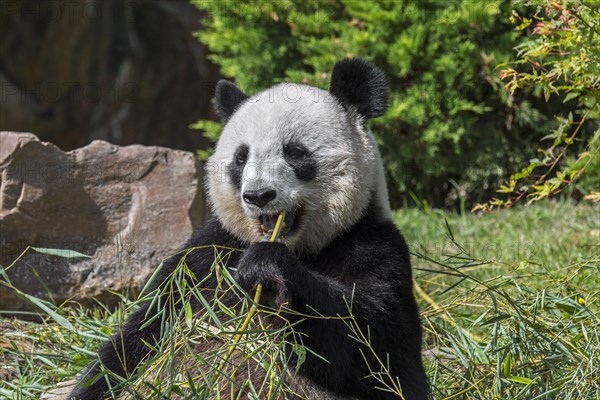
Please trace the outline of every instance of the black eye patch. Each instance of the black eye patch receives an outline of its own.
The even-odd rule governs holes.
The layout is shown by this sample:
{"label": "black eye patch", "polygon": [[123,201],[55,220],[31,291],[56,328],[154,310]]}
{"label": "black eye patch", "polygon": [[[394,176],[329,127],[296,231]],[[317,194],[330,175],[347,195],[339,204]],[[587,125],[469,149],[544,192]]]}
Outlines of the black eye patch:
{"label": "black eye patch", "polygon": [[242,165],[246,163],[248,158],[249,153],[249,149],[247,145],[240,145],[236,150],[235,154],[234,155],[234,163],[238,165]]}
{"label": "black eye patch", "polygon": [[292,168],[297,178],[304,181],[310,181],[316,177],[317,169],[317,163],[308,149],[300,143],[296,142],[291,142],[284,145],[283,150],[285,160]]}
{"label": "black eye patch", "polygon": [[307,148],[301,144],[297,143],[289,143],[283,146],[284,153],[284,157],[292,159],[301,159],[306,157],[310,155],[310,154]]}
{"label": "black eye patch", "polygon": [[244,168],[247,162],[249,154],[249,147],[246,145],[240,145],[236,150],[234,154],[232,163],[229,165],[228,172],[229,177],[231,182],[237,189],[241,189],[241,180]]}

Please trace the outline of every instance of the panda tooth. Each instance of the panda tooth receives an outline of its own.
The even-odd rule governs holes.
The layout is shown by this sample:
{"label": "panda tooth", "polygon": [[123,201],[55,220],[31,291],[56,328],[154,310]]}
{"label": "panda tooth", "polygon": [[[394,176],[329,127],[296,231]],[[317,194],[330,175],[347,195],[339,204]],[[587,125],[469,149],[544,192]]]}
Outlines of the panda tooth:
{"label": "panda tooth", "polygon": [[266,225],[262,224],[261,225],[260,227],[262,231],[267,232],[269,231],[269,229]]}

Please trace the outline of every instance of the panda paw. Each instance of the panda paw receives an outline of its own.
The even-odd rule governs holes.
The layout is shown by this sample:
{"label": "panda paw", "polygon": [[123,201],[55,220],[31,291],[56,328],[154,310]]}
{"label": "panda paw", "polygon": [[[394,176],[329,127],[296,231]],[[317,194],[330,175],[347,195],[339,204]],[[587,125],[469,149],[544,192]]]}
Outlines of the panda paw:
{"label": "panda paw", "polygon": [[294,276],[293,272],[299,270],[298,266],[299,262],[293,253],[284,245],[280,243],[260,242],[252,245],[245,250],[238,264],[237,271],[234,277],[240,286],[249,293],[253,293],[259,283],[263,285],[263,293],[261,296],[261,303],[277,308],[290,303],[293,287]]}

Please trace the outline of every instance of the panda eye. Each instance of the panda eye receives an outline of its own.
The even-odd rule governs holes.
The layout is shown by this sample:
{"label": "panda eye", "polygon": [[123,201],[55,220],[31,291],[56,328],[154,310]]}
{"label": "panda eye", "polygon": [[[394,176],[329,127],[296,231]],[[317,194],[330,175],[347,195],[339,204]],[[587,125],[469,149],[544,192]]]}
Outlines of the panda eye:
{"label": "panda eye", "polygon": [[246,163],[248,158],[248,154],[249,150],[247,146],[243,145],[237,149],[235,154],[234,156],[234,160],[237,165],[242,165]]}
{"label": "panda eye", "polygon": [[308,156],[309,154],[308,150],[302,146],[292,145],[288,145],[284,147],[284,155],[288,158],[295,160],[299,160],[304,158]]}
{"label": "panda eye", "polygon": [[242,154],[241,154],[236,157],[236,163],[238,164],[242,164],[246,163],[247,159],[247,156]]}

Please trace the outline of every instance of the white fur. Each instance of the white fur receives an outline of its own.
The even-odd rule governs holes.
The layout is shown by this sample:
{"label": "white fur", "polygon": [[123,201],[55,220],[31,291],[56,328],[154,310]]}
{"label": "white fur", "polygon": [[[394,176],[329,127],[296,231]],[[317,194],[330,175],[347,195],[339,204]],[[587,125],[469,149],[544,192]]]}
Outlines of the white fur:
{"label": "white fur", "polygon": [[[375,139],[360,117],[353,111],[347,112],[329,92],[309,86],[297,84],[279,84],[249,98],[233,115],[224,127],[214,153],[207,165],[209,200],[217,216],[228,231],[248,243],[264,240],[264,235],[260,233],[258,216],[262,213],[276,214],[284,210],[294,209],[298,204],[302,204],[302,215],[297,232],[282,241],[296,252],[316,253],[357,222],[364,212],[374,192],[379,216],[390,219],[390,210],[382,163]],[[316,178],[308,183],[297,179],[284,158],[283,145],[292,139],[299,141],[312,153],[318,165]],[[243,173],[241,192],[228,182],[227,167],[233,160],[235,151],[242,143],[250,147],[249,157]],[[266,188],[274,188],[279,195],[261,211],[243,202],[241,194],[244,190]]]}

